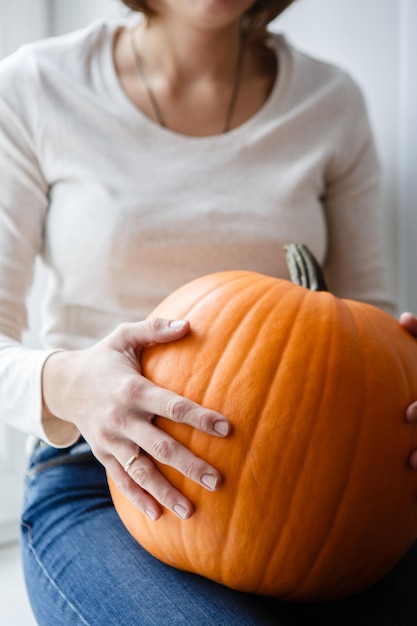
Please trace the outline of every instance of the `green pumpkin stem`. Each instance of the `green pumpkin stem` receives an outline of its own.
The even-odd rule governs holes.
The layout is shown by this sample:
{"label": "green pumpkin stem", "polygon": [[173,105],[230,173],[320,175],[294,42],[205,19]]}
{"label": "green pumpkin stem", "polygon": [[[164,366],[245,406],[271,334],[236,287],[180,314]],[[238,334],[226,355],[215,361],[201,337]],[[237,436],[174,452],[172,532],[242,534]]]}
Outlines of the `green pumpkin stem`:
{"label": "green pumpkin stem", "polygon": [[325,279],[321,268],[317,260],[308,248],[304,244],[292,243],[284,247],[288,269],[290,274],[291,281],[295,284],[299,285],[314,291],[328,291]]}

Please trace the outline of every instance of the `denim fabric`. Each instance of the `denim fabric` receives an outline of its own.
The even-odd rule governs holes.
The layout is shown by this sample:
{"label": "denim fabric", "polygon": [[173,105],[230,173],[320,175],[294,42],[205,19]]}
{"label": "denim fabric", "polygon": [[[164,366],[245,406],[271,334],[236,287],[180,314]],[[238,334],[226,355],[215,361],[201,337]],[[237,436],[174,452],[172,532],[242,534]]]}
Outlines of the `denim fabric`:
{"label": "denim fabric", "polygon": [[22,525],[22,548],[25,577],[35,616],[40,626],[147,626],[250,626],[263,625],[286,626],[415,626],[417,622],[417,545],[403,560],[386,578],[369,590],[351,599],[323,605],[296,605],[233,591],[198,576],[179,571],[159,562],[142,549],[125,530],[112,505],[103,468],[94,458],[85,442],[81,441],[71,448],[59,450],[40,444],[33,453],[28,470]]}

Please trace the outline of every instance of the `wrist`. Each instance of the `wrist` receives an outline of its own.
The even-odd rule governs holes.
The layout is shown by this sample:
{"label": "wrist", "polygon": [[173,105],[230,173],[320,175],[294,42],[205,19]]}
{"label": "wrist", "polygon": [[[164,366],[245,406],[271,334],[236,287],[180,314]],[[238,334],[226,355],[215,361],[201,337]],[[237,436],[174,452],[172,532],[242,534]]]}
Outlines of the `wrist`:
{"label": "wrist", "polygon": [[73,444],[78,438],[80,434],[78,428],[61,414],[60,401],[64,388],[64,380],[63,373],[68,356],[68,352],[58,351],[52,353],[46,360],[43,367],[41,383],[42,395],[42,413],[41,417],[42,427],[45,434],[45,438],[53,445],[60,447],[65,447]]}
{"label": "wrist", "polygon": [[42,395],[42,419],[48,419],[57,418],[59,412],[55,396],[60,386],[59,375],[59,371],[61,367],[62,351],[57,351],[50,354],[44,363],[42,371],[41,383]]}

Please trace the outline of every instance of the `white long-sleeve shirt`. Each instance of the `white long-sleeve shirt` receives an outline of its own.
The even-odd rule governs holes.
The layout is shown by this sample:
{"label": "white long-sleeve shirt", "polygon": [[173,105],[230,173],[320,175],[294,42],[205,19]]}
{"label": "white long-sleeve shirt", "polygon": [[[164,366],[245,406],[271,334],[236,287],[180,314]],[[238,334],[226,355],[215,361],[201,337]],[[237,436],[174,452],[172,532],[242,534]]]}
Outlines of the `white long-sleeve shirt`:
{"label": "white long-sleeve shirt", "polygon": [[[41,369],[50,350],[86,348],[111,331],[119,322],[142,320],[164,296],[186,281],[210,272],[228,269],[248,269],[288,279],[282,246],[289,242],[305,242],[323,265],[330,288],[336,295],[370,302],[387,309],[391,302],[385,285],[378,200],[378,163],[363,97],[353,80],[343,71],[296,51],[281,35],[270,35],[278,58],[278,76],[268,100],[253,118],[227,134],[199,138],[179,135],[154,123],[135,107],[122,88],[114,67],[112,48],[116,25],[98,22],[78,32],[25,46],[0,64],[0,413],[5,422],[47,440],[41,424]],[[35,256],[40,255],[50,273],[41,329],[45,350],[24,348],[19,342],[27,321],[25,301],[32,279]]]}

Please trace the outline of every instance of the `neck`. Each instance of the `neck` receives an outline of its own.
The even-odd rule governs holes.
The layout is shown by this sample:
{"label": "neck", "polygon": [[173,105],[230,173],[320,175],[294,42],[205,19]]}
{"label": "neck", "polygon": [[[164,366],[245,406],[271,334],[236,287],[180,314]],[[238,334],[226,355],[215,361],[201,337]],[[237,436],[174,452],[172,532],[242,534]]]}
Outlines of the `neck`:
{"label": "neck", "polygon": [[235,24],[219,32],[213,33],[205,31],[192,31],[179,25],[175,28],[166,21],[155,19],[138,24],[135,35],[144,63],[150,72],[161,75],[172,84],[186,87],[197,82],[208,81],[230,84],[231,79],[234,75],[240,46],[240,33],[239,26]]}
{"label": "neck", "polygon": [[134,104],[149,117],[177,133],[194,136],[214,135],[240,125],[256,113],[264,103],[272,88],[276,73],[276,61],[275,54],[249,40],[242,40],[237,22],[223,29],[203,30],[190,29],[172,28],[172,23],[165,19],[140,20],[132,30],[128,27],[119,30],[114,42],[114,55],[116,70],[123,88]]}

